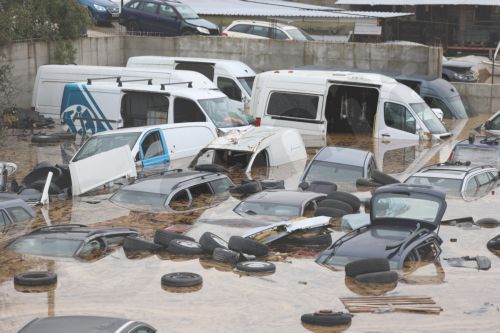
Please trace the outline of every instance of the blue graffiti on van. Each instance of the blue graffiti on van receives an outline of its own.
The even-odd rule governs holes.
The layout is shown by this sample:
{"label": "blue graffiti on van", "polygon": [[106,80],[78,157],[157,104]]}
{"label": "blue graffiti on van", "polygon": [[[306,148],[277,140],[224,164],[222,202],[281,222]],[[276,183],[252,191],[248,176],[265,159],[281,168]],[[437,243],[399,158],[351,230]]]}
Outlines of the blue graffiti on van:
{"label": "blue graffiti on van", "polygon": [[110,123],[106,118],[93,97],[88,90],[85,84],[67,84],[64,89],[61,107],[61,118],[68,132],[75,133],[82,135],[87,132],[94,133],[113,129]]}

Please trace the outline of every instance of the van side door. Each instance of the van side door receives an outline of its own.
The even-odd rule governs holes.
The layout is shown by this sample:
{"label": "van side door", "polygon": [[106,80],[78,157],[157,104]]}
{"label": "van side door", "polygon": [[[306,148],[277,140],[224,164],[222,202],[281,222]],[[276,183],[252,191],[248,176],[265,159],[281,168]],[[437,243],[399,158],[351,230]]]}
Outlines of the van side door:
{"label": "van side door", "polygon": [[379,109],[376,119],[377,126],[375,126],[374,137],[379,138],[405,139],[418,140],[419,136],[417,132],[418,123],[416,118],[410,110],[406,107],[404,105],[393,102],[385,101],[382,110]]}
{"label": "van side door", "polygon": [[138,153],[140,161],[142,161],[142,166],[148,166],[162,164],[170,161],[170,157],[166,141],[162,131],[159,129],[152,129],[145,133],[141,139]]}
{"label": "van side door", "polygon": [[174,105],[173,114],[174,123],[199,122],[206,122],[207,118],[203,111],[200,108],[195,101],[186,98],[176,97],[174,101]]}

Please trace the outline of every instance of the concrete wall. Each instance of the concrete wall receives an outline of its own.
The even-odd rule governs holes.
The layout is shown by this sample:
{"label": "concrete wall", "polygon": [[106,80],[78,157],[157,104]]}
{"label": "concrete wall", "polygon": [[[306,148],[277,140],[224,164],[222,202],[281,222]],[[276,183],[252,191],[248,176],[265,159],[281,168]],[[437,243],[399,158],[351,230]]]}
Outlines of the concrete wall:
{"label": "concrete wall", "polygon": [[493,113],[500,110],[500,84],[476,83],[463,83],[453,82],[453,84],[459,92],[466,107],[475,113]]}
{"label": "concrete wall", "polygon": [[[130,56],[147,55],[179,56],[232,59],[243,61],[258,72],[267,70],[291,68],[295,66],[312,65],[351,67],[367,70],[398,72],[408,74],[419,74],[441,77],[441,48],[421,46],[411,46],[357,43],[305,42],[224,38],[207,38],[198,36],[182,37],[113,36],[103,37],[87,38],[75,41],[76,56],[75,63],[83,65],[107,65],[122,66]],[[13,65],[13,77],[18,90],[16,104],[21,107],[30,107],[32,90],[38,66],[54,62],[54,44],[42,42],[14,43],[0,50],[5,56],[5,60]]]}

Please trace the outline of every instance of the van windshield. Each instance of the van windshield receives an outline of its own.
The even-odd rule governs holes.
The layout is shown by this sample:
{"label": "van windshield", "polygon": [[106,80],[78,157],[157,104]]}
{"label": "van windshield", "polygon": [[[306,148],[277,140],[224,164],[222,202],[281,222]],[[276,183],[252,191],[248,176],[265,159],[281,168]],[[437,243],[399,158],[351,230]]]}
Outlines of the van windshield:
{"label": "van windshield", "polygon": [[446,129],[444,126],[434,113],[429,107],[426,103],[414,103],[410,105],[416,114],[423,122],[429,131],[434,134],[442,134],[446,133]]}
{"label": "van windshield", "polygon": [[194,19],[199,18],[198,14],[191,8],[189,6],[181,5],[179,6],[175,6],[175,7],[180,15],[183,19]]}
{"label": "van windshield", "polygon": [[242,77],[238,78],[238,80],[245,90],[249,96],[251,96],[253,85],[255,78],[255,76],[252,76],[248,77]]}
{"label": "van windshield", "polygon": [[249,124],[244,114],[238,110],[230,100],[226,97],[221,97],[221,98],[198,100],[201,106],[208,116],[213,122],[217,128],[225,128],[232,127],[245,126],[249,125]]}
{"label": "van windshield", "polygon": [[85,142],[85,143],[75,156],[72,161],[74,162],[96,155],[96,154],[108,151],[125,145],[128,145],[132,151],[135,144],[141,133],[139,132],[130,132],[128,133],[121,133],[106,135],[101,135],[93,136]]}

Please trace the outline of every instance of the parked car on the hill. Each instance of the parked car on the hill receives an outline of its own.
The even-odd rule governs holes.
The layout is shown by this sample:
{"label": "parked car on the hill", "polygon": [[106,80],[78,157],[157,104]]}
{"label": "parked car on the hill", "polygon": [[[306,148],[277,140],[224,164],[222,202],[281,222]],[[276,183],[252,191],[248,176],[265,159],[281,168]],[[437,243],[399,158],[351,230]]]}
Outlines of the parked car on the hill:
{"label": "parked car on the hill", "polygon": [[115,3],[109,0],[79,0],[80,4],[87,8],[92,19],[96,24],[110,24],[113,20],[117,20],[120,14],[119,10],[120,10],[119,6]]}
{"label": "parked car on the hill", "polygon": [[301,29],[293,26],[275,22],[258,21],[248,20],[236,20],[231,23],[222,33],[223,36],[233,37],[261,39],[293,40],[310,41],[314,40],[311,36]]}

